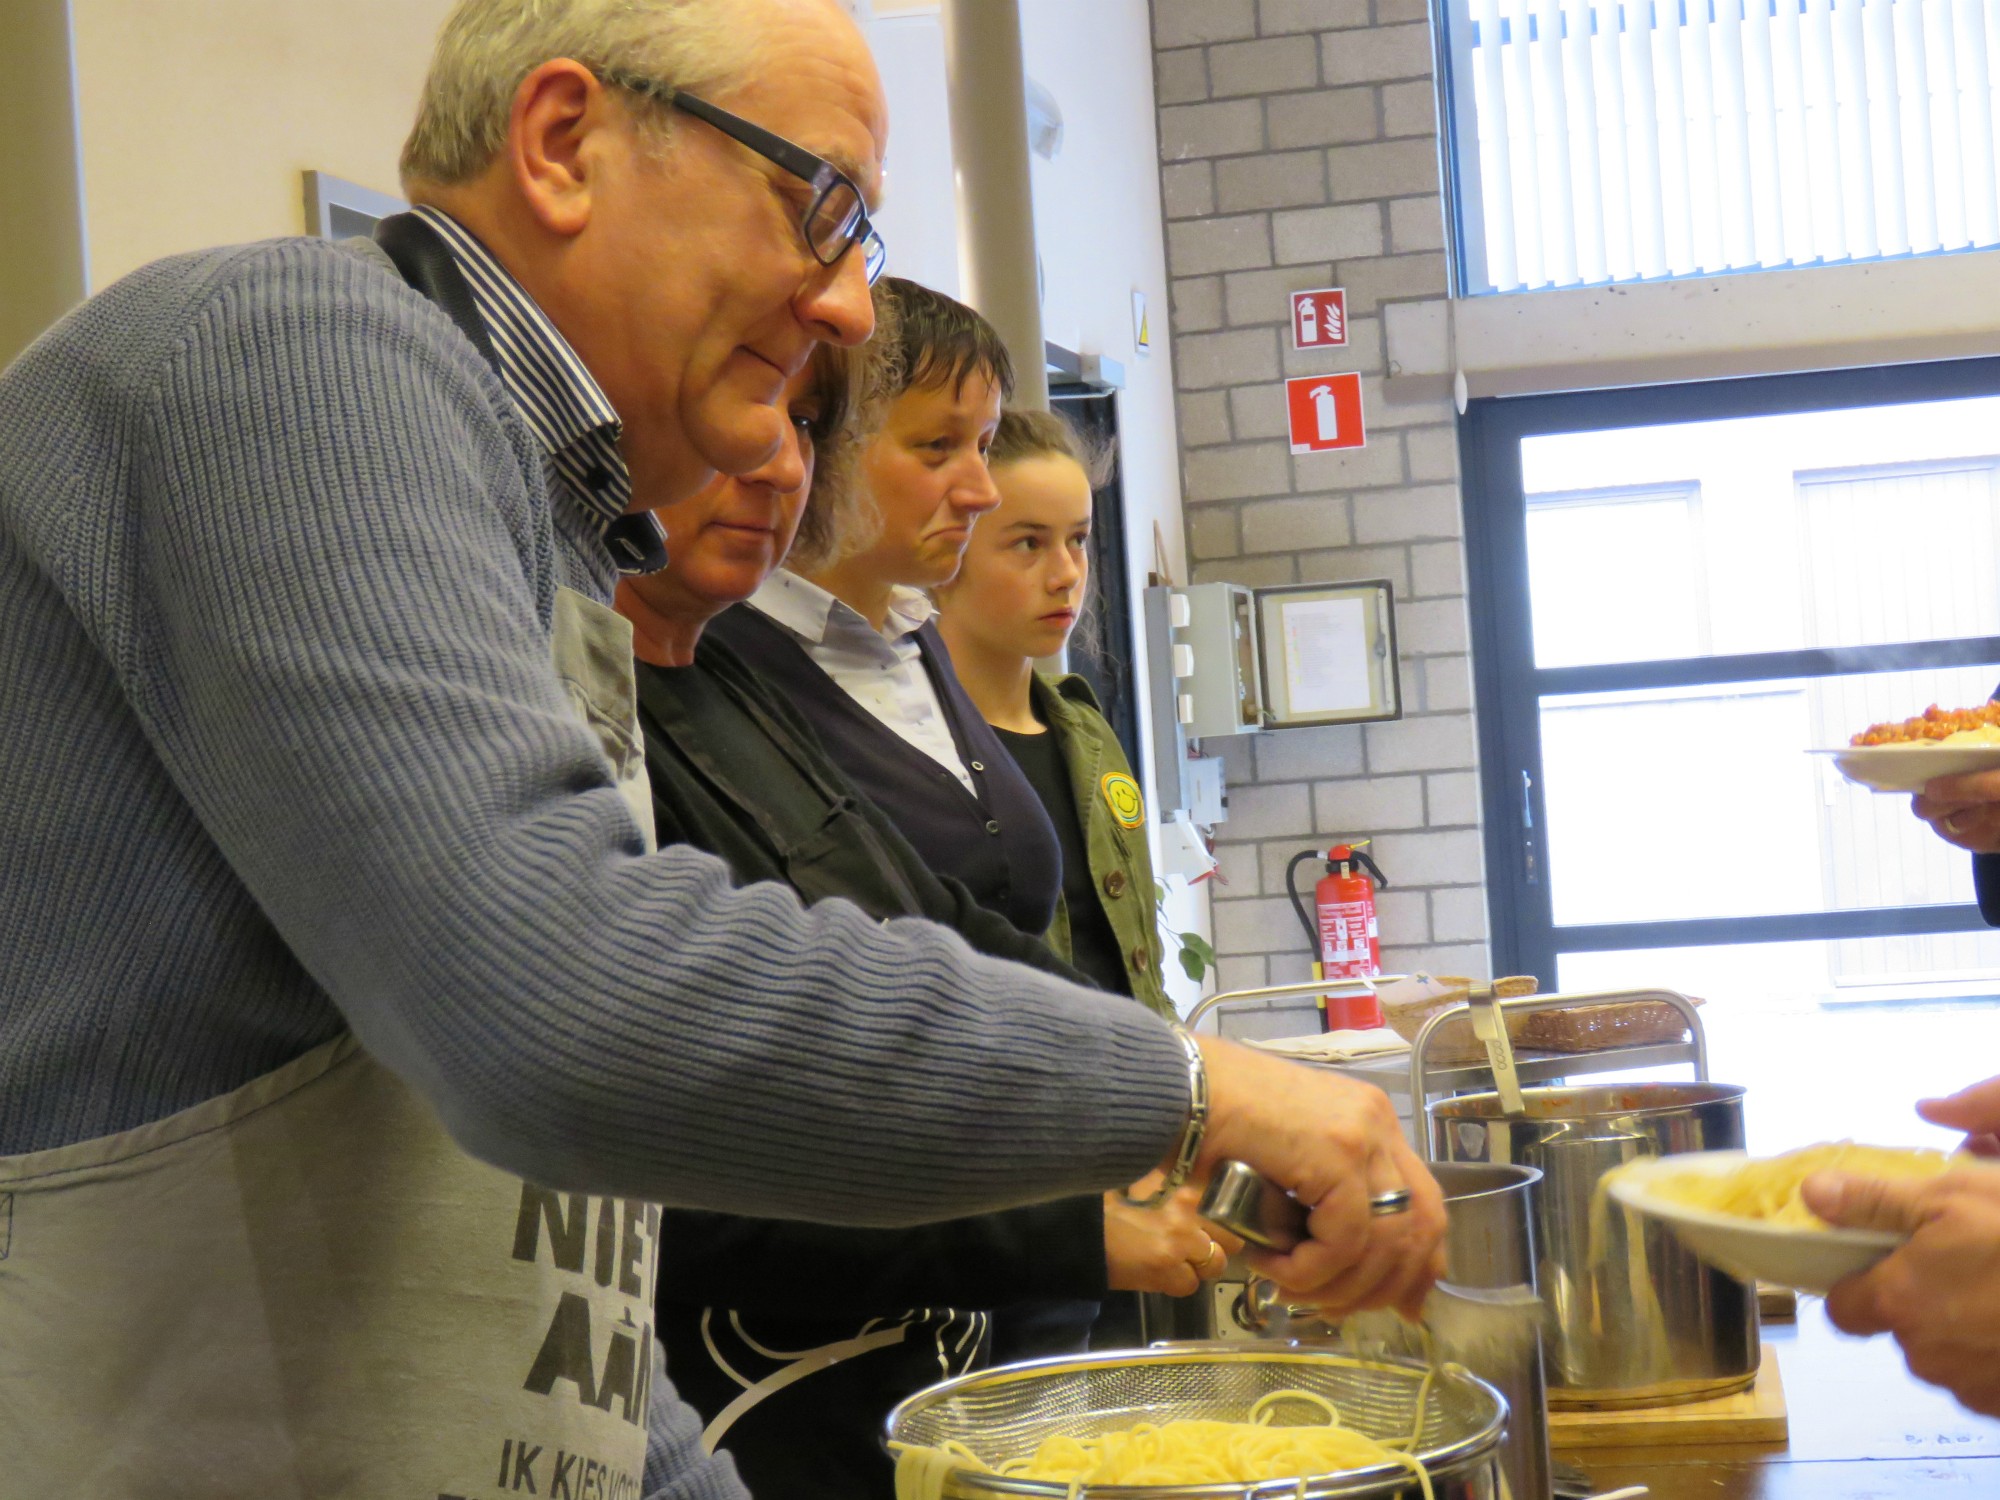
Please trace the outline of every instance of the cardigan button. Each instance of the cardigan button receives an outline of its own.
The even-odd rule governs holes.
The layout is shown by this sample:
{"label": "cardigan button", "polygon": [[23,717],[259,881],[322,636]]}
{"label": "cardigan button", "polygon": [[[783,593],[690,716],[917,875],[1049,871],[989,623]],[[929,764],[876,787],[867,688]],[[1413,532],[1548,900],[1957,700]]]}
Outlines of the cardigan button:
{"label": "cardigan button", "polygon": [[1134,947],[1130,956],[1131,965],[1136,972],[1143,973],[1147,972],[1150,966],[1150,954],[1146,947],[1142,945]]}
{"label": "cardigan button", "polygon": [[986,830],[989,835],[998,835],[1001,831],[1001,824],[996,820],[989,820],[985,826]]}
{"label": "cardigan button", "polygon": [[986,770],[982,761],[974,760],[969,763],[969,769],[975,773],[982,773]]}
{"label": "cardigan button", "polygon": [[1124,870],[1114,869],[1105,875],[1102,883],[1105,894],[1114,899],[1122,896],[1128,886],[1128,878]]}

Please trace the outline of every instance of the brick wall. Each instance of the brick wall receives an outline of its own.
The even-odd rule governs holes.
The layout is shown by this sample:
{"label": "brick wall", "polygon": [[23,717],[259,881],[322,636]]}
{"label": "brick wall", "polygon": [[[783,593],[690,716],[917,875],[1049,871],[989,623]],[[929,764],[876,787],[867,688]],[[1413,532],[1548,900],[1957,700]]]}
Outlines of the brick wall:
{"label": "brick wall", "polygon": [[[1283,867],[1292,853],[1336,834],[1367,835],[1393,886],[1379,897],[1386,968],[1486,975],[1488,960],[1454,411],[1442,391],[1415,398],[1385,389],[1387,328],[1433,342],[1447,288],[1429,18],[1424,0],[1153,0],[1156,78],[1189,554],[1196,579],[1258,584],[1388,576],[1395,585],[1405,718],[1392,724],[1295,730],[1204,742],[1227,759],[1231,816],[1218,830],[1221,870],[1213,921],[1223,989],[1309,978],[1307,941],[1284,896]],[[1341,455],[1291,456],[1284,434],[1283,376],[1349,370],[1363,373],[1367,447]],[[1300,355],[1289,348],[1288,292],[1329,285],[1347,288],[1350,346]]]}

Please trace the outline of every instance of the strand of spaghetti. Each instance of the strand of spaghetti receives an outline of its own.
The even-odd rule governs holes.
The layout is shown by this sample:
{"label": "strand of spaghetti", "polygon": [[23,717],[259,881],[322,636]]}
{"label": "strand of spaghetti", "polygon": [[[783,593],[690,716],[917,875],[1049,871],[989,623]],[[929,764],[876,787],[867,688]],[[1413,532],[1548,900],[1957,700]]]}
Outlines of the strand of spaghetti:
{"label": "strand of spaghetti", "polygon": [[1252,1405],[1248,1417],[1250,1424],[1267,1425],[1270,1421],[1271,1412],[1277,1405],[1287,1402],[1303,1402],[1319,1407],[1325,1415],[1329,1426],[1339,1427],[1341,1423],[1340,1411],[1331,1401],[1315,1393],[1299,1389],[1273,1391],[1260,1398]]}
{"label": "strand of spaghetti", "polygon": [[1392,1449],[1399,1448],[1412,1452],[1421,1446],[1421,1440],[1427,1417],[1428,1398],[1439,1368],[1439,1363],[1434,1341],[1428,1324],[1418,1323],[1417,1330],[1425,1366],[1415,1399],[1412,1431],[1404,1438],[1385,1441],[1384,1446]]}
{"label": "strand of spaghetti", "polygon": [[988,1466],[962,1442],[949,1440],[935,1447],[892,1442],[888,1445],[896,1460],[894,1482],[895,1500],[942,1500],[948,1474],[954,1469],[964,1468],[991,1473]]}

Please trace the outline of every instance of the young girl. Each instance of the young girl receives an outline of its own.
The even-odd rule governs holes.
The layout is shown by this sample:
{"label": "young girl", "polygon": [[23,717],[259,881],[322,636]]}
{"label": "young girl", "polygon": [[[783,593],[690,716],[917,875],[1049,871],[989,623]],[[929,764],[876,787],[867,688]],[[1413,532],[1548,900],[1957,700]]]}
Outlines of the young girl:
{"label": "young girl", "polygon": [[1137,780],[1087,684],[1080,676],[1043,677],[1033,663],[1061,652],[1086,605],[1093,483],[1109,456],[1091,455],[1066,420],[1045,411],[1009,411],[1002,416],[988,459],[1001,504],[976,527],[955,580],[935,590],[939,626],[964,689],[1016,759],[1044,802],[1063,848],[1062,897],[1050,935],[1051,946],[1104,988],[1132,995],[1169,1018],[1175,1014],[1163,986],[1145,812]]}

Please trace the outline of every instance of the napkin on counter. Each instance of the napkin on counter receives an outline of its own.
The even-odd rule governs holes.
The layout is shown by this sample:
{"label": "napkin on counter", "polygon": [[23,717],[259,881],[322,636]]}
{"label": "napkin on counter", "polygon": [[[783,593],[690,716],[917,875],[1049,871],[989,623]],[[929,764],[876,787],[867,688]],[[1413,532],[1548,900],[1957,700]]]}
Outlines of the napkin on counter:
{"label": "napkin on counter", "polygon": [[1252,1046],[1298,1059],[1325,1062],[1349,1062],[1410,1051],[1410,1043],[1387,1027],[1362,1030],[1343,1030],[1296,1037],[1255,1041]]}

